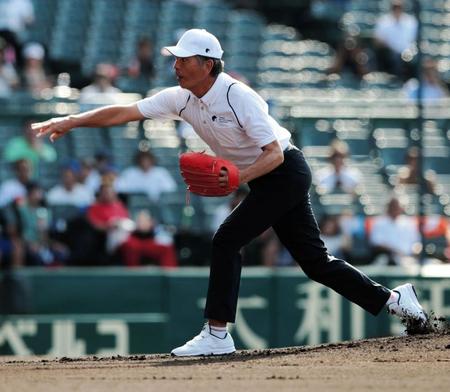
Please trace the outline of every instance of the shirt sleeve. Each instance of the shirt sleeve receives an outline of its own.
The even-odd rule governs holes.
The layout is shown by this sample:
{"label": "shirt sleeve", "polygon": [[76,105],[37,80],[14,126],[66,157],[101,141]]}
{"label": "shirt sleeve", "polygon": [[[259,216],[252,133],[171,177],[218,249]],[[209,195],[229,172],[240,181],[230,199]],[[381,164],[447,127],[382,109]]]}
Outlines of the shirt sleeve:
{"label": "shirt sleeve", "polygon": [[375,246],[390,246],[387,244],[386,237],[386,233],[387,231],[384,217],[379,217],[379,218],[375,220],[371,231],[369,237],[369,243]]}
{"label": "shirt sleeve", "polygon": [[386,38],[384,32],[386,25],[386,18],[384,15],[380,17],[376,22],[374,30],[374,36],[376,39],[384,41]]}
{"label": "shirt sleeve", "polygon": [[278,139],[277,138],[273,129],[278,125],[270,116],[268,112],[268,105],[260,96],[253,92],[245,89],[240,86],[235,88],[234,86],[230,89],[229,96],[229,101],[241,126],[244,130],[249,138],[253,140],[258,147],[262,147]]}
{"label": "shirt sleeve", "polygon": [[144,117],[155,119],[165,119],[180,120],[178,105],[179,107],[178,101],[188,100],[188,94],[184,90],[177,86],[175,87],[167,88],[150,97],[145,98],[137,102],[137,108]]}
{"label": "shirt sleeve", "polygon": [[164,192],[172,192],[176,190],[177,186],[177,185],[170,172],[166,169],[162,167],[160,167],[160,174],[159,178],[160,178],[161,191]]}

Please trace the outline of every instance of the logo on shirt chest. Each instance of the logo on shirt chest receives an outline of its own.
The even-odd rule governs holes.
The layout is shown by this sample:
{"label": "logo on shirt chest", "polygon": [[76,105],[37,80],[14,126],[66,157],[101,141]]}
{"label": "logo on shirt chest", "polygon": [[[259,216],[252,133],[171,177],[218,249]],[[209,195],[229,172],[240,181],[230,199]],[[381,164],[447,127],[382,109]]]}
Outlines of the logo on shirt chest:
{"label": "logo on shirt chest", "polygon": [[213,115],[212,118],[211,118],[213,122],[219,126],[233,126],[234,124],[234,123],[233,119],[222,116],[218,115],[220,116]]}

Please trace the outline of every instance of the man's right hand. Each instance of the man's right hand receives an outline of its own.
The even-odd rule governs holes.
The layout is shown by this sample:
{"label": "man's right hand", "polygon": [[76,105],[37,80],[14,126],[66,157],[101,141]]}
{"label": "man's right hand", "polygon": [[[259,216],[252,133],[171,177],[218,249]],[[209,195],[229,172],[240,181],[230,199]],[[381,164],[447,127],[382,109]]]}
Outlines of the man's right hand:
{"label": "man's right hand", "polygon": [[51,142],[53,142],[64,135],[72,129],[75,125],[73,121],[69,116],[53,118],[43,122],[35,123],[31,124],[31,128],[36,132],[36,136],[40,137],[48,135]]}

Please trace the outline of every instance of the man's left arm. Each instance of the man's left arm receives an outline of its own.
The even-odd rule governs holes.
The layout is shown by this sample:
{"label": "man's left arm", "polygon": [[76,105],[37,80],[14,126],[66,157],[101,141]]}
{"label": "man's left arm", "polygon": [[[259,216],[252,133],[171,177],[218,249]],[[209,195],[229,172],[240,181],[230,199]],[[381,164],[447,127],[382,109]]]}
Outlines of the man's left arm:
{"label": "man's left arm", "polygon": [[[262,176],[268,173],[284,162],[284,155],[279,142],[276,140],[262,147],[263,152],[252,165],[240,171],[239,176],[239,183],[244,184],[252,180]],[[228,182],[227,172],[225,170],[221,172],[219,180],[222,186],[226,186]]]}

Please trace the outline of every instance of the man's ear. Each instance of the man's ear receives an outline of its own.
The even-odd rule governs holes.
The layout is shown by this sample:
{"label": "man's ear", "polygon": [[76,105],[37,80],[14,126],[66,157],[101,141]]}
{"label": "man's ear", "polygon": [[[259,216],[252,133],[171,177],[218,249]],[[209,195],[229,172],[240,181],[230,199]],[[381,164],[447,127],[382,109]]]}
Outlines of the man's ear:
{"label": "man's ear", "polygon": [[214,61],[212,59],[208,59],[207,62],[208,69],[208,73],[210,73],[214,65]]}

